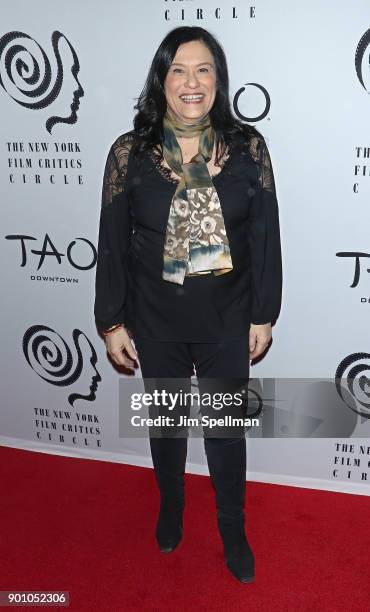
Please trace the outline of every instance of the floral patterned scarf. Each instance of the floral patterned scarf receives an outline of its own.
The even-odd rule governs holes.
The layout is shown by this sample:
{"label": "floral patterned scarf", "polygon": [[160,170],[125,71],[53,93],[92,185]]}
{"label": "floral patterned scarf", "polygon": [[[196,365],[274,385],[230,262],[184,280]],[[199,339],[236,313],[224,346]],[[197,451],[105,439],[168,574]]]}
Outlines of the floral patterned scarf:
{"label": "floral patterned scarf", "polygon": [[[163,156],[172,170],[181,177],[171,203],[165,238],[162,279],[182,285],[186,276],[212,273],[217,275],[229,272],[233,267],[220,201],[207,167],[207,163],[212,157],[215,135],[208,113],[200,122],[192,124],[184,124],[175,117],[167,109],[163,122],[164,135]],[[176,137],[192,137],[199,134],[199,144],[198,153],[187,163],[183,163],[182,152]]]}

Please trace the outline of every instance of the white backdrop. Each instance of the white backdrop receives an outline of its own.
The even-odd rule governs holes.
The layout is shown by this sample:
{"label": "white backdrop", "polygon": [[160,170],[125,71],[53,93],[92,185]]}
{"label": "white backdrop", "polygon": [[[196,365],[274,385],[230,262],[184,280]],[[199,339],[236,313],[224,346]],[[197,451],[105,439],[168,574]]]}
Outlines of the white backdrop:
{"label": "white backdrop", "polygon": [[[283,305],[277,325],[273,329],[273,343],[266,357],[251,369],[252,378],[327,378],[330,394],[336,393],[333,382],[336,372],[351,399],[361,402],[362,416],[343,402],[343,413],[351,411],[351,426],[335,429],[337,418],[320,399],[313,410],[331,423],[331,438],[248,439],[248,479],[369,494],[370,467],[369,418],[369,302],[370,144],[368,133],[370,110],[369,32],[370,20],[367,0],[359,0],[349,8],[347,1],[256,1],[252,7],[244,2],[212,1],[119,0],[48,3],[40,1],[13,0],[4,4],[2,11],[0,65],[1,75],[0,100],[3,120],[0,129],[2,304],[2,375],[0,443],[29,449],[151,466],[148,440],[118,437],[118,385],[127,375],[117,371],[107,359],[103,341],[96,332],[93,314],[95,263],[102,178],[106,154],[115,137],[132,127],[133,109],[157,45],[169,30],[180,25],[201,25],[214,33],[225,49],[229,67],[231,102],[239,95],[237,110],[265,135],[273,163],[280,210],[284,277]],[[201,438],[189,440],[188,471],[208,474]],[[272,105],[263,120],[254,121],[266,108],[263,87]],[[359,385],[351,389],[348,377],[356,376]],[[17,44],[24,47],[11,55]]]}

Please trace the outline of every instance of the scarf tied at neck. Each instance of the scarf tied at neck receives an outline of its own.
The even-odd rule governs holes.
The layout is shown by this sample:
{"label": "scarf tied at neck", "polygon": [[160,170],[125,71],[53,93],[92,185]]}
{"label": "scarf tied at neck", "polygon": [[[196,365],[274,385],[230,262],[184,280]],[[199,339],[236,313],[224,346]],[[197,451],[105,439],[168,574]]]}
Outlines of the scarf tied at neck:
{"label": "scarf tied at neck", "polygon": [[[164,137],[163,146],[163,155],[168,165],[180,178],[171,203],[165,236],[162,279],[182,285],[185,277],[212,273],[218,275],[226,273],[233,269],[229,245],[219,198],[206,164],[212,158],[215,135],[208,113],[200,122],[192,124],[183,124],[167,110],[163,120]],[[198,153],[187,163],[183,163],[182,152],[176,137],[193,137],[199,133],[199,142]]]}

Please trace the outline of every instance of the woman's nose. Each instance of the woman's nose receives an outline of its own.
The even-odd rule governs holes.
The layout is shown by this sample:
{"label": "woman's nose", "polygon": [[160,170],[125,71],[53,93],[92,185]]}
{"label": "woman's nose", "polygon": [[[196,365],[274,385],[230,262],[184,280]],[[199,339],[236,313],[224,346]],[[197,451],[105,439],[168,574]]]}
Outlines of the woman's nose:
{"label": "woman's nose", "polygon": [[198,79],[196,72],[191,71],[186,74],[186,83],[190,86],[197,86],[199,82]]}

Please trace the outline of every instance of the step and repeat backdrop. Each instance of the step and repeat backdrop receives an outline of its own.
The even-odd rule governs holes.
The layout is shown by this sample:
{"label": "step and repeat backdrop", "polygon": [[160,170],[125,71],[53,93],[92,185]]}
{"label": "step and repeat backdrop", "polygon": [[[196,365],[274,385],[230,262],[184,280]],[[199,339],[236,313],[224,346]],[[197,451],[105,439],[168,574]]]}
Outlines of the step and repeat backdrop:
{"label": "step and repeat backdrop", "polygon": [[[40,0],[3,2],[0,35],[0,99],[2,119],[0,129],[2,318],[0,444],[40,451],[151,466],[148,438],[144,430],[137,436],[122,424],[129,413],[128,399],[134,382],[140,385],[140,369],[133,374],[113,366],[96,329],[93,314],[95,272],[102,177],[107,153],[114,139],[131,128],[135,105],[155,51],[166,32],[180,25],[200,25],[216,36],[226,52],[230,76],[230,99],[235,115],[257,127],[266,138],[274,168],[282,238],[284,279],[282,311],[273,331],[273,343],[264,358],[251,367],[251,394],[258,399],[260,426],[251,428],[248,437],[248,479],[369,495],[370,471],[370,318],[370,17],[368,0],[359,0],[351,6],[343,0],[282,1],[174,0],[84,0],[50,4]],[[208,474],[201,436],[189,436],[188,471]]]}

